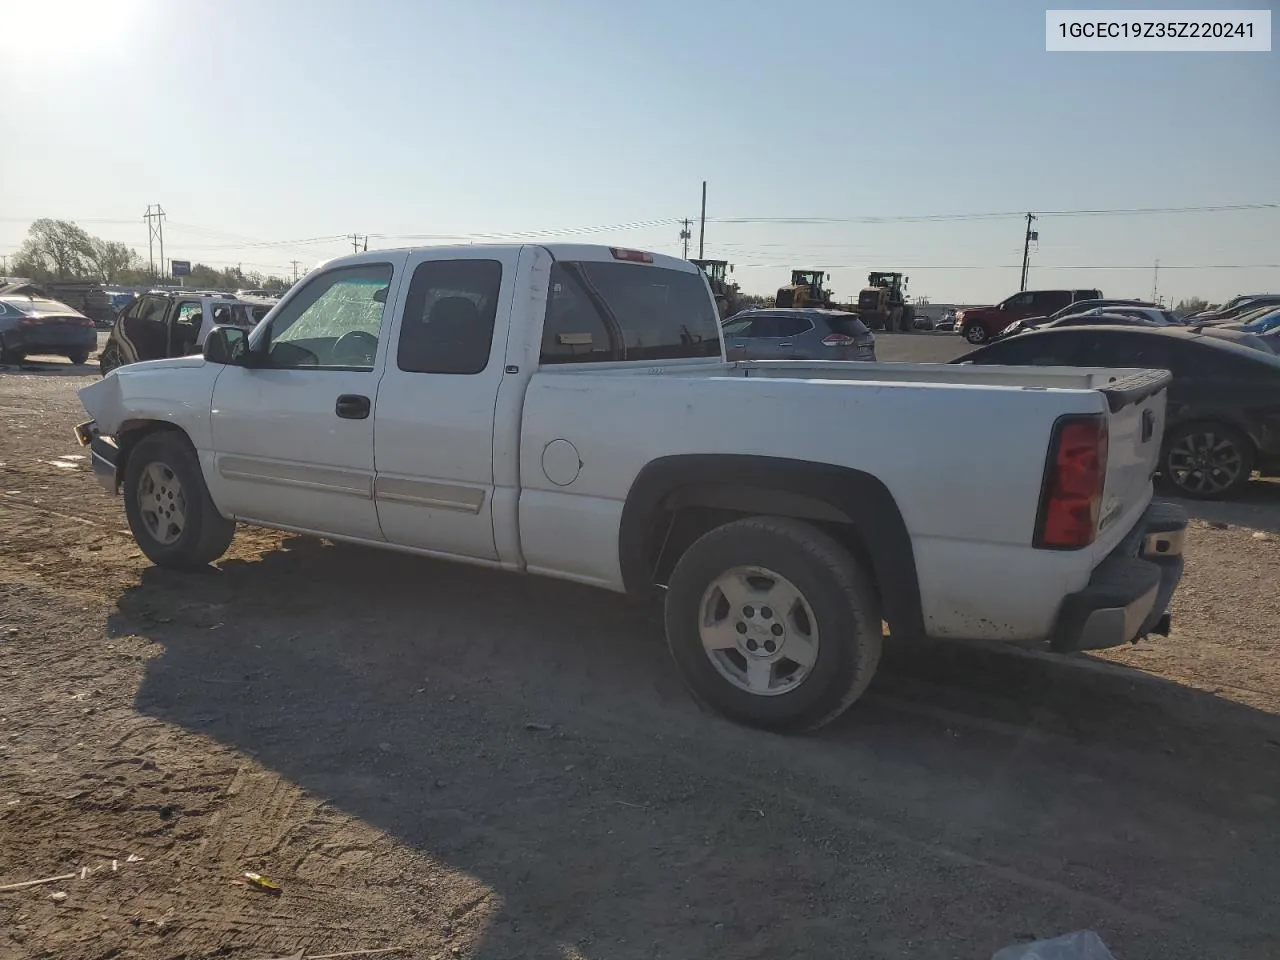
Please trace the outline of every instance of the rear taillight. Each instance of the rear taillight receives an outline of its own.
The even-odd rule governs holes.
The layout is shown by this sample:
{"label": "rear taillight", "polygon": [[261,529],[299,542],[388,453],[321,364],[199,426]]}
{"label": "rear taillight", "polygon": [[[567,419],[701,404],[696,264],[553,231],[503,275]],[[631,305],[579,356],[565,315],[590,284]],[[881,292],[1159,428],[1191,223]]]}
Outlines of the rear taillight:
{"label": "rear taillight", "polygon": [[856,342],[854,337],[848,335],[836,333],[832,333],[823,338],[821,342],[823,345],[831,347],[848,346],[852,345]]}
{"label": "rear taillight", "polygon": [[1108,450],[1108,434],[1106,420],[1100,416],[1062,418],[1056,424],[1048,455],[1034,542],[1035,547],[1050,549],[1073,549],[1088,546],[1096,537],[1105,479]]}

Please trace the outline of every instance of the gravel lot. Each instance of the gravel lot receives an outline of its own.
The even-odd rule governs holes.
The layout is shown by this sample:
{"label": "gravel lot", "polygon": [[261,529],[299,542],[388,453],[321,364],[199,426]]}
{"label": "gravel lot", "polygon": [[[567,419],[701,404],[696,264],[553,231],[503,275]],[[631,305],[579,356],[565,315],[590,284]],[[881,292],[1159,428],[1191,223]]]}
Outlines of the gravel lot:
{"label": "gravel lot", "polygon": [[[1272,587],[1279,574],[1280,484],[1255,482],[1243,502],[1194,508],[1186,578],[1175,602],[1173,635],[1100,657],[1058,658],[961,645],[889,643],[882,672],[863,701],[820,736],[786,739],[743,730],[697,711],[667,661],[658,609],[587,589],[243,529],[218,570],[186,577],[148,567],[128,536],[121,507],[94,484],[70,432],[82,414],[73,392],[97,374],[55,363],[0,379],[0,885],[71,873],[76,877],[0,895],[0,958],[262,958],[400,946],[407,957],[691,958],[758,957],[981,958],[1014,941],[1092,927],[1121,960],[1274,958],[1280,937],[1280,604]],[[965,350],[954,335],[882,336],[881,359],[947,360]],[[245,883],[245,871],[261,872],[283,888],[276,896]]]}

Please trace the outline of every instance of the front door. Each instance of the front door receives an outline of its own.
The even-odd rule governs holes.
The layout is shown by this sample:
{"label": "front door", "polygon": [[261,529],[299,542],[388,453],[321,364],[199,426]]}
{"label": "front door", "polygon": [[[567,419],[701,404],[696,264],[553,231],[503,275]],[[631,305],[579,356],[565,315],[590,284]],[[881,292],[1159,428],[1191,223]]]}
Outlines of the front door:
{"label": "front door", "polygon": [[325,270],[306,281],[251,338],[252,367],[227,366],[215,384],[211,418],[214,463],[209,471],[211,495],[222,510],[241,520],[361,539],[382,540],[372,495],[374,455],[374,409],[379,374],[387,352],[383,331],[389,326],[387,302],[394,298],[405,253],[395,253]]}
{"label": "front door", "polygon": [[491,561],[498,559],[493,526],[495,413],[498,390],[503,378],[507,328],[520,251],[514,250],[463,257],[454,249],[446,255],[423,252],[410,255],[397,307],[399,322],[379,390],[375,441],[377,510],[383,532],[390,542],[448,555]]}

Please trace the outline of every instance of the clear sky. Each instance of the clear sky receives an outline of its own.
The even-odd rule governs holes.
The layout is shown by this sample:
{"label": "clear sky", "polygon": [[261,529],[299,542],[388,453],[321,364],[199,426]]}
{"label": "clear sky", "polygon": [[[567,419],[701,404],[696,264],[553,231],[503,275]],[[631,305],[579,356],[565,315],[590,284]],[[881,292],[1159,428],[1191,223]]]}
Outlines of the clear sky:
{"label": "clear sky", "polygon": [[[408,237],[557,234],[679,253],[678,218],[698,216],[700,181],[709,180],[706,255],[729,259],[748,292],[772,291],[794,267],[830,267],[837,296],[853,294],[871,269],[902,269],[911,276],[910,292],[941,301],[991,301],[1016,290],[1024,224],[1015,212],[1280,203],[1280,54],[1073,54],[1044,52],[1045,4],[1019,0],[833,0],[784,4],[759,0],[364,0],[218,0],[0,0],[4,36],[0,58],[0,255],[13,253],[34,216],[73,218],[91,232],[146,250],[145,207],[159,201],[167,212],[166,255],[281,273],[351,249],[341,241],[279,243],[358,232],[372,235],[369,247],[403,245]],[[1280,208],[1209,213],[1041,218],[1030,286],[1098,286],[1111,295],[1150,295],[1156,258],[1162,295],[1220,300],[1243,291],[1280,288],[1280,268],[1184,269],[1209,265],[1280,264]],[[908,217],[1004,211],[1010,218],[886,223],[731,223],[724,219]],[[1199,0],[1198,7],[1250,6]]]}

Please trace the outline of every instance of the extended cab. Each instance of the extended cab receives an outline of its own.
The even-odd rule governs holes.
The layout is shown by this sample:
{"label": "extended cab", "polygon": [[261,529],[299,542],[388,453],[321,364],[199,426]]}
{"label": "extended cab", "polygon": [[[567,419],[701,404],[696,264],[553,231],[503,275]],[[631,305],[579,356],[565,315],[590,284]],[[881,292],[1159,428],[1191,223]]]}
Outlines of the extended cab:
{"label": "extended cab", "polygon": [[123,493],[128,522],[142,551],[158,565],[191,570],[216,560],[230,544],[237,521],[579,582],[639,596],[664,590],[666,634],[679,669],[696,696],[736,720],[783,731],[816,727],[840,714],[867,687],[879,659],[885,622],[890,635],[1036,642],[1059,652],[1113,646],[1168,629],[1168,601],[1180,577],[1184,515],[1151,499],[1168,379],[1166,372],[791,361],[726,362],[714,299],[694,264],[656,254],[596,246],[526,245],[374,251],[332,261],[309,275],[253,330],[217,328],[199,355],[124,366],[79,393],[92,419],[76,428],[105,487]]}
{"label": "extended cab", "polygon": [[1101,299],[1101,293],[1095,289],[1022,291],[993,306],[968,308],[957,313],[955,329],[971,343],[980,344],[996,337],[1010,324],[1028,317],[1042,317],[1049,316],[1077,301]]}

